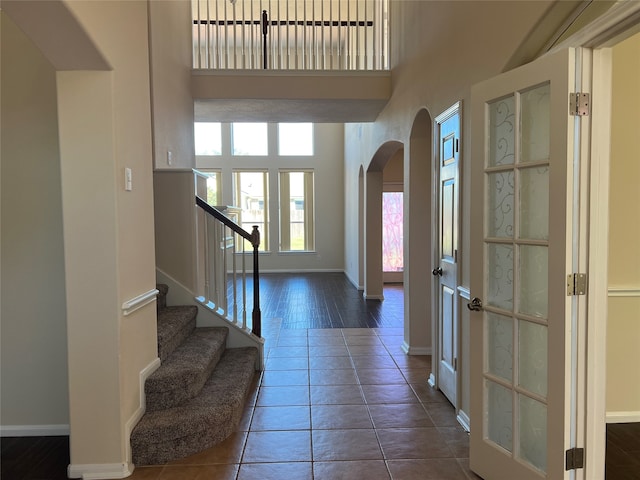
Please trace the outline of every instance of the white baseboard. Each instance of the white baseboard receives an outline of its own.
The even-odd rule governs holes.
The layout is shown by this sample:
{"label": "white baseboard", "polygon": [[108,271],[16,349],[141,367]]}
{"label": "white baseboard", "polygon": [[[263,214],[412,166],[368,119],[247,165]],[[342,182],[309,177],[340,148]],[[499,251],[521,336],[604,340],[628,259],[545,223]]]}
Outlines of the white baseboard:
{"label": "white baseboard", "polygon": [[363,297],[367,300],[378,300],[382,301],[384,300],[384,296],[383,294],[377,295],[372,295],[366,293],[366,291],[363,295]]}
{"label": "white baseboard", "polygon": [[459,409],[457,416],[457,420],[460,424],[465,430],[466,432],[470,432],[470,419],[467,414],[463,411]]}
{"label": "white baseboard", "polygon": [[640,422],[640,411],[630,411],[626,412],[606,412],[606,423],[635,423]]}
{"label": "white baseboard", "polygon": [[73,464],[68,467],[67,473],[69,478],[80,478],[86,480],[119,479],[129,477],[133,472],[133,466],[128,464],[85,464],[73,465]]}
{"label": "white baseboard", "polygon": [[[139,400],[139,405],[137,409],[125,424],[126,439],[130,439],[132,431],[138,423],[146,411],[146,406],[145,383],[147,378],[156,370],[160,367],[161,363],[160,359],[157,357],[147,365],[139,374],[139,389],[140,393]],[[129,440],[126,444],[126,459],[131,464],[132,460],[131,446]]]}
{"label": "white baseboard", "polygon": [[20,437],[43,436],[69,436],[70,428],[68,424],[63,424],[59,425],[0,425],[0,437]]}
{"label": "white baseboard", "polygon": [[411,347],[404,341],[401,347],[404,353],[408,355],[432,355],[432,347]]}

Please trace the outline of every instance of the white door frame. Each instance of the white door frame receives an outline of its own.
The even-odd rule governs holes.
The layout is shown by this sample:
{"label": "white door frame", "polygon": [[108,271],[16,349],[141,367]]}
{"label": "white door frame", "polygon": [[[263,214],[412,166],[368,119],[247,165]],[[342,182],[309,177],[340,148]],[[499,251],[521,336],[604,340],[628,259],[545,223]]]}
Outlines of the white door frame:
{"label": "white door frame", "polygon": [[611,110],[611,46],[640,31],[640,2],[621,2],[612,7],[595,21],[558,44],[554,49],[569,47],[586,47],[592,49],[591,62],[592,73],[590,83],[592,116],[590,144],[584,147],[590,148],[590,173],[584,180],[589,188],[589,209],[581,220],[587,224],[589,248],[588,259],[589,273],[587,305],[586,352],[584,352],[586,372],[584,381],[585,401],[579,403],[578,419],[584,419],[585,470],[579,472],[595,479],[597,474],[605,471],[606,427],[606,344],[608,284],[608,257],[601,252],[608,252],[609,192],[609,161]]}

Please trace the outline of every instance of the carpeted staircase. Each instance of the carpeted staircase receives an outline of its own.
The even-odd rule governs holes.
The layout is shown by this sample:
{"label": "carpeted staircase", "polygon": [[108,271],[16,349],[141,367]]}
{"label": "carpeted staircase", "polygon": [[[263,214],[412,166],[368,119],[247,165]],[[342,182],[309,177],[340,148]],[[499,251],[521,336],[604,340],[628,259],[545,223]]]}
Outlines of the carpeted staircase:
{"label": "carpeted staircase", "polygon": [[224,327],[196,328],[197,306],[166,306],[166,297],[168,290],[167,285],[158,285],[158,354],[162,364],[145,382],[146,412],[133,430],[131,436],[132,460],[135,465],[157,465],[190,455],[211,447],[225,439],[236,430],[243,412],[247,394],[256,373],[259,352],[253,347],[226,349],[228,329]]}

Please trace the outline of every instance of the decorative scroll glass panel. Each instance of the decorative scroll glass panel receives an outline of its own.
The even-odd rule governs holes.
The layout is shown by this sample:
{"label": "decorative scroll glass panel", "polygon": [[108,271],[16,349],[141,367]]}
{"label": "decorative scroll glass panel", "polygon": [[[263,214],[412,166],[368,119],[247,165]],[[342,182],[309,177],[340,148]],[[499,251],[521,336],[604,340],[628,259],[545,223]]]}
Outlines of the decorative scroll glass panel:
{"label": "decorative scroll glass panel", "polygon": [[501,238],[504,237],[509,238],[513,237],[514,231],[514,174],[513,170],[505,171],[488,174],[488,182],[489,186],[488,197],[489,207],[488,218],[488,236]]}
{"label": "decorative scroll glass panel", "polygon": [[548,83],[536,88],[521,93],[521,127],[520,146],[521,150],[520,163],[526,162],[545,161],[549,160],[549,140],[550,118],[549,112],[550,86]]}
{"label": "decorative scroll glass panel", "polygon": [[546,240],[548,239],[549,209],[549,166],[544,166],[540,167],[520,169],[519,198],[520,211],[519,238]]}
{"label": "decorative scroll glass panel", "polygon": [[548,246],[522,245],[520,249],[518,275],[519,273],[519,312],[543,318],[547,318],[548,308]]}
{"label": "decorative scroll glass panel", "polygon": [[509,311],[513,309],[513,246],[501,244],[487,244],[487,265],[488,269],[487,304]]}
{"label": "decorative scroll glass panel", "polygon": [[513,321],[511,318],[492,313],[487,313],[488,343],[488,362],[487,369],[488,373],[498,376],[512,383],[513,373]]}
{"label": "decorative scroll glass panel", "polygon": [[543,472],[546,471],[547,463],[547,451],[546,447],[547,429],[547,407],[543,403],[523,395],[518,396],[519,402],[518,415],[519,447],[517,456]]}
{"label": "decorative scroll glass panel", "polygon": [[486,381],[486,394],[488,397],[488,409],[485,415],[486,426],[485,431],[489,439],[510,452],[513,450],[513,419],[512,421],[513,407],[512,394],[510,390],[492,381]]}
{"label": "decorative scroll glass panel", "polygon": [[519,324],[518,341],[520,357],[518,377],[520,386],[527,389],[527,390],[543,397],[547,396],[547,326],[524,320],[520,320]]}
{"label": "decorative scroll glass panel", "polygon": [[510,165],[514,163],[515,143],[515,97],[511,96],[489,104],[490,129],[489,134],[489,166],[497,166]]}

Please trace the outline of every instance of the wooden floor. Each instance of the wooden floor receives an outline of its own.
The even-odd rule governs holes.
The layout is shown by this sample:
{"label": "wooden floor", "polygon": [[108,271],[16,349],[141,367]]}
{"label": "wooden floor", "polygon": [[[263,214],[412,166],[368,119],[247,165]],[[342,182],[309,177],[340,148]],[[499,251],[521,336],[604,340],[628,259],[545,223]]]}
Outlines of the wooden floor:
{"label": "wooden floor", "polygon": [[[281,343],[292,336],[285,333],[289,331],[296,336],[294,330],[326,328],[346,329],[355,328],[401,329],[403,325],[403,291],[401,286],[386,286],[384,291],[385,301],[366,301],[342,273],[328,274],[267,274],[262,277],[261,290],[261,306],[263,322],[263,334],[267,341],[278,338]],[[66,478],[66,470],[69,463],[69,438],[63,437],[25,437],[15,438],[5,437],[1,439],[1,480],[57,480]],[[640,480],[640,424],[609,424],[607,428],[607,466],[606,480]],[[271,348],[281,350],[281,345],[275,342]],[[459,478],[455,475],[440,479]],[[262,411],[267,407],[255,406]],[[473,478],[467,470],[466,477]],[[399,478],[410,478],[403,474]]]}

